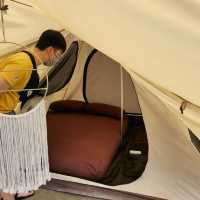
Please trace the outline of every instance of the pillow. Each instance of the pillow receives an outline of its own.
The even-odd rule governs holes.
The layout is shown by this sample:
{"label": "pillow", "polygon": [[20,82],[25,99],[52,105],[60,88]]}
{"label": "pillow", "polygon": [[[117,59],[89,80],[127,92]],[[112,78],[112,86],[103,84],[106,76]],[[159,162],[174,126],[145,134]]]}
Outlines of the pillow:
{"label": "pillow", "polygon": [[85,112],[89,114],[102,115],[112,117],[118,119],[122,118],[121,117],[121,109],[118,107],[105,104],[99,103],[88,103],[87,105],[86,103],[84,110],[85,108]]}
{"label": "pillow", "polygon": [[79,113],[84,112],[88,114],[99,115],[101,115],[115,118],[116,119],[121,119],[121,109],[118,107],[100,103],[88,103],[86,104],[85,102],[74,100],[61,100],[63,101],[58,101],[51,104],[50,106],[50,110],[54,112],[74,112]]}
{"label": "pillow", "polygon": [[50,110],[56,112],[84,112],[84,109],[85,103],[81,101],[71,100],[61,100],[63,101],[58,101],[51,104],[50,106]]}

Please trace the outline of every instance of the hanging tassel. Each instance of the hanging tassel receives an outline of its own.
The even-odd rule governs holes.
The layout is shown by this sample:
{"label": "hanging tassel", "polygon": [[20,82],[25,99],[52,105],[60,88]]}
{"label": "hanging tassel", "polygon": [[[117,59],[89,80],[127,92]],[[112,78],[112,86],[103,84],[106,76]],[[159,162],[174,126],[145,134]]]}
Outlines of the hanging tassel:
{"label": "hanging tassel", "polygon": [[25,193],[32,190],[37,190],[41,185],[46,184],[46,182],[50,180],[49,164],[48,157],[47,136],[46,117],[45,103],[43,99],[36,107],[27,113],[22,114],[18,115],[12,115],[0,114],[0,188],[3,192],[14,193]]}

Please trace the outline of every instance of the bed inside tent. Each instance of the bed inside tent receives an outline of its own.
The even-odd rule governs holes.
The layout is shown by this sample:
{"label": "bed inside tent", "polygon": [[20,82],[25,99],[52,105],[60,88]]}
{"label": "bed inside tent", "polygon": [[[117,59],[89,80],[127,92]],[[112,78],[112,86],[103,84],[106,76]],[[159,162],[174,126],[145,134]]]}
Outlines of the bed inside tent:
{"label": "bed inside tent", "polygon": [[[199,52],[199,37],[193,31],[195,27],[189,28],[179,21],[180,17],[177,13],[181,14],[189,22],[198,16],[188,17],[180,2],[180,7],[171,1],[166,4],[171,8],[172,4],[175,9],[170,10],[172,21],[168,21],[163,14],[167,7],[162,3],[149,5],[146,1],[134,2],[124,1],[114,2],[112,6],[102,1],[85,1],[75,5],[75,1],[68,1],[68,13],[65,7],[65,0],[60,0],[60,4],[49,4],[49,0],[38,1],[34,0],[34,9],[17,6],[12,2],[8,1],[9,7],[13,7],[7,14],[7,38],[20,44],[32,45],[42,31],[48,28],[61,29],[66,26],[70,32],[77,34],[78,38],[68,32],[64,32],[69,47],[63,59],[57,66],[58,72],[55,67],[49,71],[49,89],[46,101],[48,112],[47,116],[49,136],[49,154],[53,180],[45,187],[58,191],[67,191],[107,199],[156,199],[148,196],[176,200],[183,199],[194,200],[199,199],[200,159],[198,150],[199,140],[199,110],[198,93],[191,89],[193,83],[199,83],[193,66],[198,66],[198,58],[194,52]],[[37,104],[43,94],[35,94],[24,106],[22,112]],[[179,110],[183,97],[190,100],[183,114]],[[182,72],[186,73],[189,81],[188,85],[184,84],[186,80],[179,74],[174,72],[175,65]],[[36,6],[49,10],[53,17],[44,17],[43,12]],[[0,53],[15,52],[14,48],[1,48]],[[87,23],[76,23],[77,12]],[[95,133],[88,141],[90,129]],[[189,13],[194,6],[185,6],[183,1],[184,8],[188,8]],[[46,84],[46,79],[41,79],[41,86]],[[71,140],[64,139],[67,131]],[[59,19],[65,26],[58,24],[55,18]],[[86,16],[93,10],[93,18]],[[20,19],[20,26],[16,26],[16,19]],[[102,15],[101,9],[105,10],[104,17],[98,17]],[[133,146],[129,147],[129,142],[135,142]],[[88,12],[82,12],[83,5]],[[163,26],[169,27],[169,33]],[[175,22],[181,26],[174,27]],[[190,136],[187,128],[191,128]],[[197,23],[187,23],[193,26]],[[75,135],[79,132],[85,135]],[[112,189],[112,195],[107,193]],[[97,29],[88,29],[93,26]],[[170,76],[172,81],[167,81]],[[136,160],[140,162],[132,164]],[[30,1],[22,0],[26,3]],[[124,174],[124,169],[128,169]],[[125,195],[120,196],[121,192]],[[104,135],[100,135],[103,131]]]}

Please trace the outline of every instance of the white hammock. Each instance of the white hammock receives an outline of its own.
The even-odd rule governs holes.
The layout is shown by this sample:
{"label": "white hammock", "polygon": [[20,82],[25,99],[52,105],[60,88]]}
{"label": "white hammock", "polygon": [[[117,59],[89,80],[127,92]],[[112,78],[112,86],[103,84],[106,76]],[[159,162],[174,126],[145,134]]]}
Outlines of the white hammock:
{"label": "white hammock", "polygon": [[38,189],[42,185],[51,179],[50,178],[48,156],[47,138],[46,115],[45,103],[43,99],[35,108],[28,112],[23,114],[17,115],[12,115],[0,114],[0,189],[5,192],[13,193],[22,192],[26,192]]}

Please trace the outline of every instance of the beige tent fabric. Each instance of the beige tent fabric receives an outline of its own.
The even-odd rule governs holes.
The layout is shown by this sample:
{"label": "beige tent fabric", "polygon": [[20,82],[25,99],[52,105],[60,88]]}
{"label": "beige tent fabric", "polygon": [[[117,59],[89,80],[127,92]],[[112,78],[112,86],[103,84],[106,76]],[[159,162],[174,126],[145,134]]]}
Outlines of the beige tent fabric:
{"label": "beige tent fabric", "polygon": [[87,100],[91,103],[94,102],[99,103],[103,103],[116,106],[121,107],[120,102],[121,104],[121,94],[123,97],[123,106],[125,111],[129,113],[141,113],[138,101],[138,97],[137,97],[133,82],[129,74],[123,68],[123,95],[121,92],[120,83],[121,85],[120,75],[121,75],[120,71],[121,65],[98,51],[92,57],[87,67],[87,73],[85,74],[86,78],[86,88],[85,88]]}
{"label": "beige tent fabric", "polygon": [[34,4],[47,11],[48,15],[58,19],[66,28],[93,46],[114,59],[123,65],[133,70],[152,82],[180,96],[196,105],[200,106],[200,94],[197,89],[200,84],[199,73],[200,75],[200,59],[199,54],[200,48],[199,44],[200,38],[200,14],[199,16],[200,3],[196,0],[170,0],[166,1],[164,0],[150,1],[142,0],[138,1],[126,0],[111,0],[107,1],[103,0],[89,0],[79,1],[61,0],[58,2],[46,0],[32,0]]}
{"label": "beige tent fabric", "polygon": [[[8,5],[8,10],[6,14],[4,14],[4,19],[5,31],[6,41],[11,42],[17,43],[18,44],[24,46],[33,42],[35,42],[43,31],[47,29],[51,29],[61,30],[62,26],[56,21],[48,18],[48,17],[44,15],[42,11],[30,3],[30,1],[20,0],[20,2],[33,6],[34,7],[29,7],[22,5],[16,3],[11,1],[6,0],[4,5]],[[19,48],[19,46],[14,45],[10,45],[0,44],[0,57],[3,53],[4,54]],[[3,41],[2,27],[0,24],[0,41]]]}
{"label": "beige tent fabric", "polygon": [[77,100],[84,101],[83,92],[83,76],[85,63],[89,55],[93,49],[91,46],[84,42],[80,40],[79,41],[79,54],[77,60],[77,62],[74,73],[70,82],[69,82],[67,91],[65,93],[64,99]]}
{"label": "beige tent fabric", "polygon": [[[197,106],[187,103],[187,106],[182,115],[180,108],[183,102],[183,99],[180,98],[173,94],[168,92],[169,91],[164,90],[149,83],[141,77],[136,74],[132,72],[130,72],[135,80],[141,85],[146,88],[153,94],[168,106],[168,107],[173,113],[176,116],[189,128],[193,131],[194,131],[195,135],[200,138],[200,110]],[[188,135],[187,135],[188,137],[190,136]]]}
{"label": "beige tent fabric", "polygon": [[77,63],[72,77],[69,83],[62,89],[57,92],[50,95],[46,97],[46,101],[47,109],[51,103],[57,101],[65,99],[72,99],[77,100],[84,101],[83,94],[82,95],[83,81],[83,73],[84,67],[83,67],[89,53],[92,49],[89,45],[84,42],[80,41],[78,38],[73,35],[69,33],[69,34],[66,35],[67,46],[70,47],[71,43],[74,41],[78,41],[79,45],[79,50],[78,54]]}

